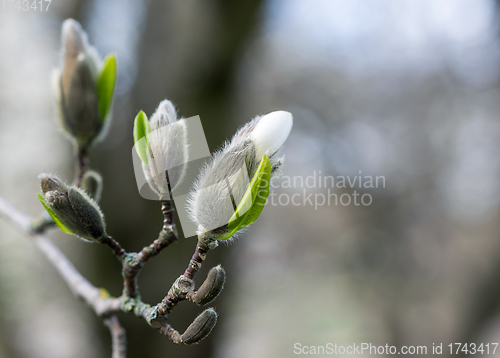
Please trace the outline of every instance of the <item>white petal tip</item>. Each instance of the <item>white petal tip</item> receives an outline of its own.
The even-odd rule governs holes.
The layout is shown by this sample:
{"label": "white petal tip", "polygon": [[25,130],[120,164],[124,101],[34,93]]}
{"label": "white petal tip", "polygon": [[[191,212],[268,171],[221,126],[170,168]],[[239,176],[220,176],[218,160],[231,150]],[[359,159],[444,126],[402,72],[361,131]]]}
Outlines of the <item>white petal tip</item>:
{"label": "white petal tip", "polygon": [[65,38],[77,36],[81,36],[83,32],[83,30],[80,24],[80,23],[75,20],[71,19],[68,19],[63,22],[62,27],[62,34],[63,38]]}
{"label": "white petal tip", "polygon": [[257,158],[261,158],[265,154],[272,155],[280,149],[290,134],[293,124],[293,117],[291,113],[286,111],[274,111],[260,118],[260,119],[251,133],[250,136],[254,141],[256,146],[256,154]]}
{"label": "white petal tip", "polygon": [[68,19],[63,22],[62,29],[62,40],[66,50],[71,52],[76,56],[79,52],[83,51],[87,45],[87,40],[86,35],[79,22],[72,19]]}
{"label": "white petal tip", "polygon": [[164,125],[171,123],[173,123],[177,121],[177,115],[176,110],[174,106],[171,101],[170,101],[166,99],[162,101],[161,101],[158,107],[153,116],[157,116],[157,120]]}
{"label": "white petal tip", "polygon": [[70,29],[74,29],[81,30],[81,26],[79,22],[71,18],[67,18],[69,19],[64,20],[62,27],[63,28],[63,32],[69,31]]}

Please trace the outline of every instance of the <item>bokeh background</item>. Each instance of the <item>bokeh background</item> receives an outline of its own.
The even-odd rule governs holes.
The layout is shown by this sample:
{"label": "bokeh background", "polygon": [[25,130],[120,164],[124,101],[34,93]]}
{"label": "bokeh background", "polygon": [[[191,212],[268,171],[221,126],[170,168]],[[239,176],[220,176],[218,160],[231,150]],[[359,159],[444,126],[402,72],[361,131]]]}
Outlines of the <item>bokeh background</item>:
{"label": "bokeh background", "polygon": [[[498,3],[491,0],[256,0],[226,1],[52,0],[48,12],[5,10],[0,1],[0,194],[31,216],[40,214],[38,173],[52,172],[71,182],[73,169],[71,146],[58,129],[50,75],[59,62],[61,21],[69,17],[79,20],[101,54],[117,53],[119,70],[113,121],[109,136],[91,153],[91,166],[103,174],[105,187],[101,203],[110,233],[129,250],[138,250],[155,238],[163,222],[158,202],[143,200],[137,192],[131,158],[133,117],[141,109],[150,114],[163,98],[171,99],[184,117],[200,115],[211,151],[217,148],[251,117],[279,109],[294,113],[294,127],[284,149],[287,160],[282,175],[305,178],[312,175],[351,176],[385,176],[385,187],[330,188],[332,193],[367,193],[373,197],[372,205],[268,205],[256,223],[232,246],[223,246],[211,253],[199,277],[221,261],[227,271],[226,289],[213,305],[221,316],[211,336],[196,347],[178,347],[135,317],[119,316],[128,334],[129,357],[294,357],[293,345],[357,344],[422,345],[457,342],[500,342],[500,36]],[[28,239],[6,222],[0,220],[0,357],[59,358],[110,357],[110,334],[93,312],[73,297],[56,272]],[[49,235],[88,279],[116,295],[121,293],[120,266],[104,246],[85,244],[54,230]],[[146,266],[139,281],[145,302],[157,303],[187,264],[196,240],[181,237],[179,242]],[[172,324],[182,332],[202,309],[186,302],[171,314]],[[329,188],[276,188],[276,194],[327,194]]]}

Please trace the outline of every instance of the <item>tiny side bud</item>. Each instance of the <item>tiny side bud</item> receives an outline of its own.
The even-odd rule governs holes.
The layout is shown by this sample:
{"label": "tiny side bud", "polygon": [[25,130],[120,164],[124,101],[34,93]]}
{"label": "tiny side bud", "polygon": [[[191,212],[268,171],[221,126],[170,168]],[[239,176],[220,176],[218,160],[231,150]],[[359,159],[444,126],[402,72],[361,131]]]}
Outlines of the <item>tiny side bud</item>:
{"label": "tiny side bud", "polygon": [[181,342],[187,345],[196,344],[208,336],[216,324],[217,320],[217,314],[214,309],[210,308],[200,314],[191,324],[181,336]]}
{"label": "tiny side bud", "polygon": [[207,304],[211,302],[219,295],[222,290],[224,286],[225,280],[225,272],[223,268],[219,265],[212,268],[209,272],[206,279],[196,292],[193,297],[193,302],[199,305],[203,305]]}

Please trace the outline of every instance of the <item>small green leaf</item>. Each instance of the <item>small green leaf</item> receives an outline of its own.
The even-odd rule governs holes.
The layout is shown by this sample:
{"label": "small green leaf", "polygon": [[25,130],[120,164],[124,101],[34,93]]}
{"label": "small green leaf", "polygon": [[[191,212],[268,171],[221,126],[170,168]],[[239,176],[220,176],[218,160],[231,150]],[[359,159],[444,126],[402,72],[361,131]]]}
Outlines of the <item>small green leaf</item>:
{"label": "small green leaf", "polygon": [[137,152],[144,164],[148,165],[148,147],[149,149],[148,140],[148,135],[150,132],[150,130],[148,118],[145,113],[141,110],[135,118],[134,123],[133,133],[134,139],[134,145]]}
{"label": "small green leaf", "polygon": [[38,192],[38,197],[40,201],[53,220],[56,225],[64,232],[70,234],[75,234],[70,230],[63,224],[62,223],[57,216],[53,211],[46,203],[44,197],[40,194]]}
{"label": "small green leaf", "polygon": [[117,68],[115,55],[109,55],[105,58],[102,71],[98,79],[97,86],[97,92],[99,104],[100,113],[101,117],[101,121],[104,122],[109,111],[113,98],[114,91],[116,82]]}
{"label": "small green leaf", "polygon": [[228,227],[229,233],[219,240],[224,240],[228,239],[232,236],[239,230],[244,228],[253,223],[260,215],[263,209],[270,191],[269,187],[271,175],[271,163],[267,155],[264,155],[259,166],[256,171],[252,179],[235,212],[228,223]]}

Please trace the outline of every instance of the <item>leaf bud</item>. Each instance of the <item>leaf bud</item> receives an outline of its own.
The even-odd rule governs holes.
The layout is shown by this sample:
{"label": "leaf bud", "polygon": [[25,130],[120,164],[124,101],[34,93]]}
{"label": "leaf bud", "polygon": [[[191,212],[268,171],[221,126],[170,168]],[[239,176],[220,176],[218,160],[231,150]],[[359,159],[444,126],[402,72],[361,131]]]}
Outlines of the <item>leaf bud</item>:
{"label": "leaf bud", "polygon": [[200,314],[191,324],[181,336],[181,342],[187,345],[196,344],[208,336],[216,324],[217,320],[217,314],[214,309],[210,308]]}
{"label": "leaf bud", "polygon": [[207,304],[211,302],[219,295],[222,290],[224,286],[225,280],[225,270],[219,265],[210,270],[205,281],[198,289],[193,296],[193,302],[199,305],[203,305]]}
{"label": "leaf bud", "polygon": [[67,186],[55,176],[46,174],[39,175],[43,195],[38,194],[39,199],[58,227],[64,232],[78,236],[84,240],[96,242],[100,241],[102,237],[106,235],[104,219],[102,212],[96,202],[88,196],[86,192],[76,187]]}

